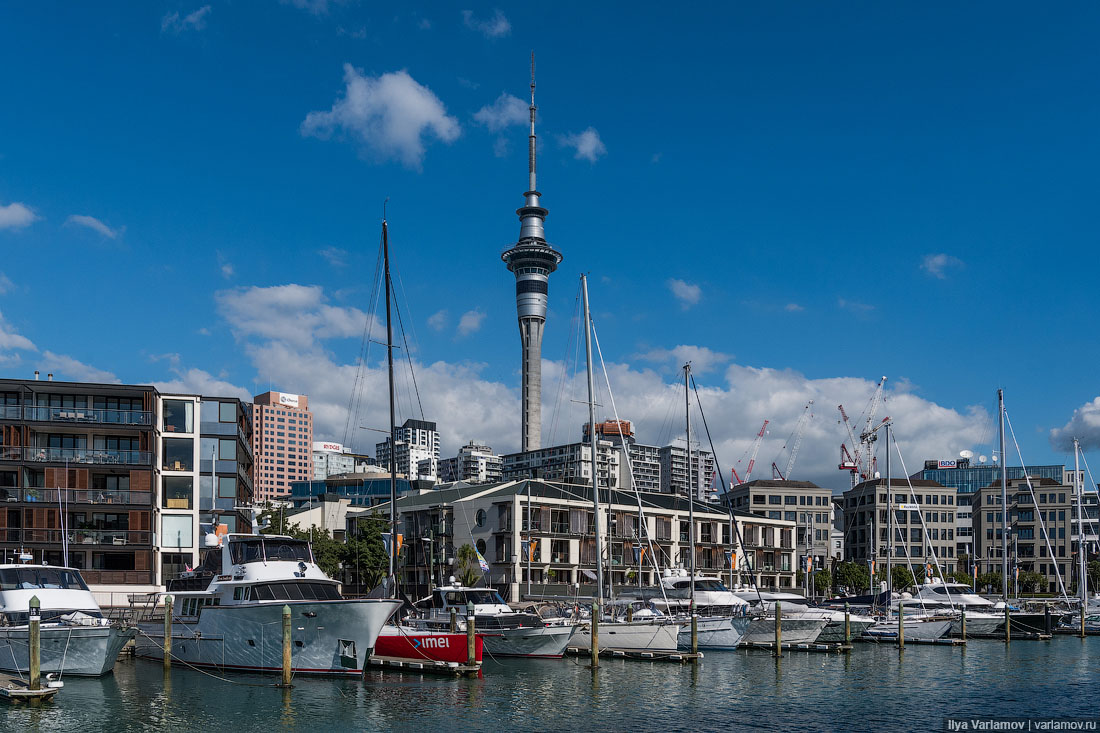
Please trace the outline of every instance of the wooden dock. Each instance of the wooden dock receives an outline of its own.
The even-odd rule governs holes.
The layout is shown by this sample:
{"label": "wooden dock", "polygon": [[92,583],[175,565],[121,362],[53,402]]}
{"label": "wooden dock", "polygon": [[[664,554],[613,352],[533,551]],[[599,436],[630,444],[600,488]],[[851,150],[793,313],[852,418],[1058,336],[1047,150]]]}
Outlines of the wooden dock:
{"label": "wooden dock", "polygon": [[426,673],[453,676],[478,676],[481,672],[481,663],[473,664],[432,660],[412,660],[403,658],[391,657],[371,656],[368,660],[368,665],[373,667],[406,672]]}
{"label": "wooden dock", "polygon": [[[698,660],[704,657],[702,652],[695,653],[684,651],[646,651],[648,652],[626,650],[611,648],[600,648],[600,657],[627,659],[643,661],[659,661],[684,663]],[[590,656],[592,651],[588,648],[570,647],[565,652],[570,655],[581,656]]]}
{"label": "wooden dock", "polygon": [[[915,645],[948,646],[965,646],[967,642],[963,639],[959,638],[945,637],[937,639],[915,639],[906,637],[905,642],[905,646]],[[859,640],[870,643],[884,643],[893,646],[898,646],[899,642],[896,637],[886,638],[863,637]]]}
{"label": "wooden dock", "polygon": [[51,699],[60,691],[59,687],[46,686],[44,679],[42,688],[38,690],[30,690],[26,682],[16,678],[0,674],[0,698],[10,703],[34,703]]}
{"label": "wooden dock", "polygon": [[[798,651],[822,653],[846,653],[852,650],[852,644],[835,643],[781,643],[781,650],[788,651]],[[742,642],[737,649],[765,650],[774,652],[776,647],[775,642]]]}

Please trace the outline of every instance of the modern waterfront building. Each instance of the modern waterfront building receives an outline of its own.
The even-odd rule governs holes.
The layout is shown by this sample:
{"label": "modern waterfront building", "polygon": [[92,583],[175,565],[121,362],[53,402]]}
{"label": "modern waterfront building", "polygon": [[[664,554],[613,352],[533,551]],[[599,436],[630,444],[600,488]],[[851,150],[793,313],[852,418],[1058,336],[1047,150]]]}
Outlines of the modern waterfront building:
{"label": "modern waterfront building", "polygon": [[[394,455],[397,475],[402,475],[416,479],[421,478],[432,481],[437,480],[440,451],[440,439],[435,422],[412,419],[407,419],[396,431],[396,448]],[[384,441],[376,444],[376,462],[384,470],[389,471],[391,447],[389,435]]]}
{"label": "modern waterfront building", "polygon": [[534,65],[532,59],[529,148],[529,182],[524,205],[516,211],[522,225],[518,241],[500,256],[516,279],[516,303],[521,346],[521,452],[535,450],[541,447],[541,347],[548,304],[548,277],[562,261],[562,256],[545,238],[544,221],[549,211],[541,206],[540,194],[536,186],[535,84],[534,79]]}
{"label": "modern waterfront building", "polygon": [[[941,485],[958,489],[959,493],[974,493],[983,487],[1000,482],[1000,465],[987,463],[972,464],[970,459],[962,458],[955,460],[925,460],[923,469],[912,474],[910,478],[935,481]],[[1024,468],[1020,466],[1007,466],[1007,476],[1008,480],[1021,479],[1027,476],[1050,479],[1062,483],[1070,483],[1072,479],[1072,469],[1068,473],[1063,465],[1043,465]]]}
{"label": "modern waterfront building", "polygon": [[661,492],[666,493],[686,494],[690,489],[695,497],[704,501],[711,492],[711,486],[715,478],[715,463],[713,455],[708,451],[692,448],[691,453],[691,471],[689,480],[687,453],[684,447],[674,443],[658,449],[661,477]]}
{"label": "modern waterfront building", "polygon": [[308,408],[308,396],[270,391],[254,397],[252,409],[253,437],[253,451],[255,458],[256,500],[261,501],[284,499],[289,495],[291,482],[308,480],[313,477],[312,460],[313,426],[311,413]]}
{"label": "modern waterfront building", "polygon": [[[527,569],[524,542],[534,542],[531,564],[532,595],[593,596],[596,562],[593,528],[595,524],[590,486],[522,479],[489,485],[444,488],[403,497],[396,503],[405,547],[400,565],[403,584],[423,591],[452,574],[457,551],[464,543],[474,546],[491,566],[484,581],[515,602],[526,593]],[[604,546],[604,565],[616,587],[653,587],[660,579],[648,547],[652,546],[660,570],[690,565],[688,506],[685,497],[656,493],[641,493],[646,515],[640,519],[636,493],[601,489],[601,525],[611,538]],[[696,563],[699,572],[718,575],[735,584],[751,584],[751,574],[762,588],[792,588],[795,571],[793,539],[794,523],[737,512],[737,522],[746,546],[741,553],[728,513],[712,504],[695,503]],[[361,512],[348,512],[349,532]]]}
{"label": "modern waterfront building", "polygon": [[[1042,592],[1059,593],[1059,575],[1067,590],[1076,582],[1077,570],[1076,554],[1080,545],[1075,487],[1048,478],[1032,477],[1030,490],[1026,479],[1012,479],[1007,482],[1009,534],[1009,572],[1014,573],[1015,568],[1041,574],[1047,579]],[[998,482],[980,489],[973,497],[974,558],[980,572],[1001,572],[1003,552],[1002,535],[1003,522],[1001,486]],[[1089,559],[1094,559],[1096,554],[1098,505],[1096,492],[1086,492],[1083,508],[1085,523],[1085,545]]]}
{"label": "modern waterfront building", "polygon": [[739,511],[794,522],[796,526],[795,546],[800,557],[812,556],[814,568],[824,568],[833,554],[831,549],[834,515],[831,491],[808,481],[759,479],[733,486],[722,499],[722,503]]}
{"label": "modern waterfront building", "polygon": [[[531,478],[574,484],[591,483],[592,447],[587,441],[510,454],[502,455],[502,472],[504,481]],[[597,440],[597,477],[599,487],[619,488],[623,486],[621,473],[620,452],[610,441]]]}
{"label": "modern waterfront building", "polygon": [[846,560],[866,562],[873,558],[883,564],[888,558],[887,547],[893,547],[892,561],[893,565],[910,565],[919,581],[923,576],[921,569],[927,563],[932,563],[934,553],[944,573],[954,573],[957,564],[955,537],[956,490],[934,481],[902,478],[891,479],[891,495],[894,512],[894,543],[888,543],[888,521],[886,479],[878,479],[861,482],[843,494],[845,553]]}
{"label": "modern waterfront building", "polygon": [[[381,471],[370,471],[357,473],[331,476],[323,481],[302,481],[293,483],[288,498],[293,507],[298,508],[317,502],[323,495],[331,495],[348,499],[353,507],[367,507],[389,502],[391,490],[389,473]],[[430,481],[410,481],[402,475],[398,475],[396,484],[399,497],[411,492],[430,489],[434,483]]]}
{"label": "modern waterfront building", "polygon": [[[641,491],[657,492],[661,490],[661,472],[660,449],[656,446],[641,444],[636,441],[631,422],[627,420],[607,420],[596,425],[596,433],[601,440],[609,442],[619,451],[619,463],[621,470],[620,488],[631,489],[628,468],[633,473],[634,487]],[[588,443],[589,430],[587,422],[582,428],[582,441]]]}
{"label": "modern waterfront building", "polygon": [[491,447],[470,441],[460,449],[456,457],[440,460],[439,465],[439,473],[438,477],[441,482],[449,482],[462,481],[469,484],[495,483],[502,480],[503,457],[494,454]]}

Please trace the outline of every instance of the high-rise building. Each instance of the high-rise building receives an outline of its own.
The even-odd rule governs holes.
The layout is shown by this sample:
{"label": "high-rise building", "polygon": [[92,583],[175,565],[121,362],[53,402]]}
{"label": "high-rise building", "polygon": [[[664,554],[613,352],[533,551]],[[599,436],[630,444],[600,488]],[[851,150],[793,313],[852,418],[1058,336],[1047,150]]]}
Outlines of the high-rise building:
{"label": "high-rise building", "polygon": [[[535,478],[572,484],[592,485],[592,448],[589,442],[578,442],[570,444],[548,447],[535,450],[504,455],[502,470],[504,480]],[[620,450],[607,440],[598,440],[597,445],[597,481],[600,488],[616,488],[620,486]]]}
{"label": "high-rise building", "polygon": [[659,448],[659,455],[661,474],[661,493],[687,494],[689,487],[698,500],[705,500],[710,492],[710,488],[715,476],[715,463],[713,455],[708,451],[697,449],[691,450],[690,480],[688,470],[687,451],[676,443]]}
{"label": "high-rise building", "polygon": [[444,459],[439,462],[439,480],[443,482],[463,481],[469,484],[499,482],[502,477],[502,457],[494,454],[491,447],[471,441],[459,449],[459,454],[453,458]]}
{"label": "high-rise building", "polygon": [[521,345],[521,452],[541,448],[541,346],[548,302],[548,277],[562,261],[562,255],[545,240],[544,221],[549,211],[540,205],[540,193],[536,187],[536,160],[534,60],[532,56],[529,150],[529,185],[525,195],[525,205],[516,211],[520,219],[521,229],[518,242],[501,255],[508,268],[516,276],[516,302]]}
{"label": "high-rise building", "polygon": [[331,476],[361,472],[374,465],[374,459],[368,456],[353,453],[340,443],[314,441],[312,448],[313,472],[312,477],[314,481],[322,481]]}
{"label": "high-rise building", "polygon": [[[661,474],[660,449],[656,446],[641,444],[636,441],[631,422],[627,420],[607,420],[596,425],[596,433],[599,438],[610,443],[619,450],[620,483],[619,488],[628,490],[634,488],[640,491],[657,492],[661,491]],[[582,427],[582,441],[589,442],[588,423]],[[633,475],[633,487],[630,483]]]}
{"label": "high-rise building", "polygon": [[286,500],[290,494],[291,481],[307,481],[313,478],[312,456],[313,426],[307,396],[270,391],[256,396],[252,407],[253,445],[255,464],[256,500]]}
{"label": "high-rise building", "polygon": [[[440,441],[435,422],[411,419],[407,419],[404,424],[396,429],[395,474],[411,479],[421,478],[432,480],[437,480],[440,449]],[[376,444],[376,460],[379,466],[388,471],[391,451],[390,440],[388,436],[384,441]]]}

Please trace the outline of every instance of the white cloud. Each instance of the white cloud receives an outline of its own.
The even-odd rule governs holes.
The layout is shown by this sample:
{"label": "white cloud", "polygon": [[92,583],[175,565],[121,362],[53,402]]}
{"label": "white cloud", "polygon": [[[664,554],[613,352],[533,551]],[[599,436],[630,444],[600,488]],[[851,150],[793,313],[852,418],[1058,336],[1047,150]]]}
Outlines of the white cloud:
{"label": "white cloud", "polygon": [[228,262],[222,264],[220,268],[221,273],[224,279],[231,279],[235,274],[235,268],[233,264]]}
{"label": "white cloud", "polygon": [[18,350],[37,351],[37,347],[28,339],[17,332],[4,318],[2,313],[0,313],[0,350]]}
{"label": "white cloud", "polygon": [[462,16],[466,27],[482,34],[487,38],[499,38],[511,33],[511,24],[498,8],[491,17],[482,19],[476,18],[471,10],[462,10]]}
{"label": "white cloud", "polygon": [[1070,452],[1073,448],[1072,441],[1074,437],[1078,439],[1083,450],[1090,450],[1100,448],[1100,396],[1076,409],[1071,418],[1063,427],[1050,430],[1050,445],[1056,450]]}
{"label": "white cloud", "polygon": [[924,256],[922,260],[921,269],[930,275],[939,279],[947,279],[948,271],[962,268],[965,264],[956,257],[943,253],[938,254],[929,254]]}
{"label": "white cloud", "polygon": [[637,358],[648,361],[665,363],[678,368],[687,362],[691,362],[693,373],[704,373],[722,364],[727,363],[733,359],[732,355],[714,351],[707,347],[688,345],[679,345],[671,349],[654,349],[637,355]]}
{"label": "white cloud", "polygon": [[348,254],[347,250],[331,246],[319,251],[319,253],[331,266],[341,268],[345,266]]}
{"label": "white cloud", "polygon": [[180,33],[189,30],[202,30],[206,24],[206,18],[212,9],[210,5],[204,5],[198,9],[182,17],[179,12],[173,12],[162,17],[162,32],[167,32]]}
{"label": "white cloud", "polygon": [[[367,315],[359,309],[338,307],[329,305],[321,287],[290,284],[270,287],[248,287],[217,292],[215,296],[219,310],[239,340],[257,337],[287,343],[297,348],[313,349],[321,339],[360,337],[367,322]],[[373,331],[378,334],[380,327],[376,319]]]}
{"label": "white cloud", "polygon": [[666,285],[675,297],[681,302],[681,306],[686,309],[698,303],[701,297],[701,289],[698,285],[689,283],[683,280],[673,278],[666,281]]}
{"label": "white cloud", "polygon": [[799,312],[804,311],[804,307],[796,303],[792,302],[784,305],[784,310],[788,312]]}
{"label": "white cloud", "polygon": [[77,360],[71,356],[60,354],[46,350],[38,368],[44,373],[48,372],[54,374],[56,378],[72,381],[84,381],[100,383],[120,383],[121,381],[114,373],[94,367]]}
{"label": "white cloud", "polygon": [[854,313],[865,315],[876,309],[875,305],[852,301],[841,298],[838,301],[838,306],[842,309],[850,311]]}
{"label": "white cloud", "polygon": [[213,397],[236,397],[245,401],[251,401],[252,397],[251,393],[246,389],[214,376],[203,370],[195,368],[185,369],[173,367],[172,372],[176,375],[176,379],[152,382],[162,393],[175,394],[196,394]]}
{"label": "white cloud", "polygon": [[607,150],[596,129],[589,127],[581,133],[563,135],[558,138],[562,146],[574,148],[574,158],[588,161],[593,163],[600,157],[606,154]]}
{"label": "white cloud", "polygon": [[3,273],[0,273],[0,295],[6,294],[12,290],[15,286],[13,282]]}
{"label": "white cloud", "polygon": [[522,125],[529,122],[529,110],[528,103],[510,94],[502,93],[491,105],[487,105],[478,110],[474,115],[474,119],[488,128],[491,132],[498,132],[512,125]]}
{"label": "white cloud", "polygon": [[302,123],[300,130],[302,135],[327,139],[335,134],[345,135],[359,142],[364,152],[380,160],[395,159],[410,168],[419,170],[424,156],[424,137],[432,136],[446,143],[453,142],[460,134],[459,122],[447,113],[443,104],[430,89],[418,83],[404,70],[368,77],[348,63],[344,65],[345,94],[333,104],[331,110],[310,112]]}
{"label": "white cloud", "polygon": [[67,218],[66,223],[78,225],[87,228],[91,229],[110,239],[116,239],[124,230],[125,228],[113,229],[100,220],[94,217],[86,215],[73,215]]}
{"label": "white cloud", "polygon": [[24,228],[28,226],[39,218],[32,209],[20,202],[14,202],[6,206],[0,205],[0,230],[5,229],[15,229]]}
{"label": "white cloud", "polygon": [[478,310],[470,310],[461,315],[457,329],[460,336],[466,336],[476,332],[480,329],[485,318],[486,314]]}
{"label": "white cloud", "polygon": [[446,309],[441,309],[428,318],[427,322],[430,328],[436,331],[442,331],[446,326],[448,319],[448,313]]}

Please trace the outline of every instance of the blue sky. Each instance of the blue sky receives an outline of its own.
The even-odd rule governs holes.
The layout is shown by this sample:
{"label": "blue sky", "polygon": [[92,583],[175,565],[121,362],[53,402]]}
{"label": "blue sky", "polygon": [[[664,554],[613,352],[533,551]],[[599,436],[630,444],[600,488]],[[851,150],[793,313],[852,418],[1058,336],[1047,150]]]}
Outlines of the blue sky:
{"label": "blue sky", "polygon": [[[774,425],[757,461],[771,463],[808,399],[815,399],[815,420],[803,448],[804,476],[839,485],[837,401],[858,415],[882,374],[909,464],[988,444],[996,387],[1003,386],[1027,462],[1064,461],[1049,435],[1064,426],[1100,447],[1100,391],[1089,365],[1098,361],[1095,216],[1098,117],[1096,32],[1100,10],[1093,4],[936,3],[903,7],[878,3],[715,4],[671,14],[667,5],[379,5],[351,2],[24,4],[0,10],[0,62],[8,71],[0,111],[0,368],[10,377],[51,370],[61,378],[156,382],[170,388],[250,394],[272,388],[314,395],[322,438],[343,439],[347,423],[381,425],[376,347],[366,373],[366,404],[350,422],[346,416],[374,273],[382,202],[387,196],[396,267],[426,415],[442,425],[445,452],[476,436],[508,451],[518,445],[518,349],[512,281],[498,255],[519,234],[515,213],[526,185],[525,128],[501,94],[526,99],[530,50],[538,55],[539,185],[550,213],[546,234],[566,258],[552,278],[543,436],[574,441],[582,415],[557,396],[555,375],[572,373],[570,342],[578,273],[588,271],[603,354],[617,365],[616,401],[652,443],[676,437],[664,406],[679,358],[694,353],[700,383],[714,387],[712,419],[726,467],[741,456],[764,417]],[[347,104],[349,82],[373,93],[366,109]],[[348,437],[368,448],[375,437]]]}

